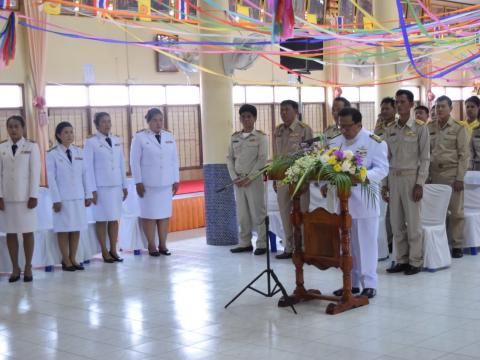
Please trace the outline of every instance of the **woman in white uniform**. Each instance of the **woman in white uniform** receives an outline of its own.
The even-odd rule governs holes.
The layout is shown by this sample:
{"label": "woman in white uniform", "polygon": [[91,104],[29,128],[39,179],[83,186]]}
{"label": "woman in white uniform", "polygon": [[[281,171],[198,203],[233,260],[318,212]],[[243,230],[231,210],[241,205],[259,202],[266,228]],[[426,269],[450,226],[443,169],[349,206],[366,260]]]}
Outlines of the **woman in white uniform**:
{"label": "woman in white uniform", "polygon": [[[124,260],[118,256],[116,246],[118,237],[119,225],[118,221],[121,217],[122,203],[127,197],[127,181],[126,177],[122,142],[117,136],[113,136],[110,132],[112,125],[110,115],[104,112],[95,113],[94,122],[97,130],[96,134],[87,139],[84,150],[87,172],[87,176],[93,196],[93,213],[96,223],[96,234],[102,250],[102,255],[105,263],[121,262]],[[110,243],[110,251],[106,246],[106,238],[107,230]]]}
{"label": "woman in white uniform", "polygon": [[37,201],[40,179],[40,157],[38,145],[24,138],[25,120],[20,116],[11,116],[6,120],[8,139],[0,143],[0,203],[1,231],[6,233],[7,245],[12,264],[12,273],[9,279],[11,283],[19,280],[21,271],[18,261],[18,244],[17,233],[22,233],[25,258],[24,282],[31,282],[33,279],[31,262],[34,248],[34,234],[37,224],[37,215],[35,209],[37,205]]}
{"label": "woman in white uniform", "polygon": [[53,203],[53,226],[58,238],[59,247],[62,255],[62,270],[67,271],[84,270],[83,266],[76,262],[76,254],[79,242],[80,231],[87,228],[86,209],[91,203],[92,194],[87,183],[85,162],[82,149],[73,145],[74,137],[74,131],[72,125],[67,122],[61,122],[56,126],[55,135],[58,145],[48,151],[47,156],[47,168],[48,182]]}
{"label": "woman in white uniform", "polygon": [[[176,145],[173,134],[163,129],[163,113],[158,108],[151,108],[145,117],[149,128],[137,133],[134,137],[131,145],[130,164],[132,173],[136,186],[136,190],[139,197],[140,213],[144,232],[148,242],[148,251],[151,256],[171,255],[166,245],[169,222],[172,211],[172,196],[177,192],[179,183],[179,169]],[[158,252],[155,242],[155,231],[158,231],[159,241]]]}

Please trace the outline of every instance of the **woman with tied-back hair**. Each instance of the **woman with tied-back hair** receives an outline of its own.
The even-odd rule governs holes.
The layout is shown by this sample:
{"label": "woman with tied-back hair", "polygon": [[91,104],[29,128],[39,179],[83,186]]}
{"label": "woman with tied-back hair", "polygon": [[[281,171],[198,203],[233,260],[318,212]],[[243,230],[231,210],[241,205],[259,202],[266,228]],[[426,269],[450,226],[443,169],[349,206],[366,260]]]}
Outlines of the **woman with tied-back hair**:
{"label": "woman with tied-back hair", "polygon": [[[86,140],[84,151],[87,170],[87,177],[90,184],[90,188],[93,192],[93,216],[96,222],[96,234],[101,247],[103,260],[107,263],[121,262],[124,260],[117,254],[117,245],[119,226],[119,220],[121,216],[122,206],[122,202],[127,196],[127,183],[122,142],[120,138],[111,134],[112,121],[109,114],[105,112],[95,113],[94,123],[98,132]],[[110,243],[110,250],[107,249],[106,242],[106,238],[107,232]]]}
{"label": "woman with tied-back hair", "polygon": [[[179,183],[179,169],[176,145],[173,134],[163,128],[163,113],[158,108],[151,108],[145,117],[149,128],[136,133],[132,141],[130,159],[131,170],[136,186],[136,190],[139,197],[140,216],[144,232],[148,242],[148,251],[151,256],[171,255],[166,245],[169,222],[172,212],[172,196],[177,192]],[[155,234],[156,230],[159,238],[159,244],[158,249],[155,243]]]}
{"label": "woman with tied-back hair", "polygon": [[33,281],[32,268],[32,260],[34,248],[34,233],[37,227],[37,215],[36,211],[41,169],[39,148],[34,142],[24,138],[25,122],[21,116],[15,115],[8,118],[6,122],[8,138],[0,144],[0,205],[1,231],[6,233],[7,245],[12,265],[12,272],[8,282],[12,283],[19,280],[21,271],[18,260],[18,252],[19,248],[17,234],[21,233],[23,237],[23,244],[25,256],[24,283]]}
{"label": "woman with tied-back hair", "polygon": [[46,158],[48,182],[53,204],[53,228],[57,235],[62,258],[62,270],[67,271],[85,270],[83,266],[76,261],[76,256],[81,230],[87,229],[86,208],[91,205],[92,193],[87,182],[86,168],[82,149],[74,145],[74,129],[70,123],[63,121],[56,126],[55,135],[58,145],[49,150]]}

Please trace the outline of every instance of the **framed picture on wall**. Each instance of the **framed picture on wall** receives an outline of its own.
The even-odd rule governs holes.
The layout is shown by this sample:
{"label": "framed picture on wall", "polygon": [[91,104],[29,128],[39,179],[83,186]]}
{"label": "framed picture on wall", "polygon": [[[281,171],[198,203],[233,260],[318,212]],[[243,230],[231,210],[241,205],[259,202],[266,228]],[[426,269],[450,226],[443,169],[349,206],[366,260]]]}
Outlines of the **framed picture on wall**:
{"label": "framed picture on wall", "polygon": [[0,10],[11,10],[18,11],[19,9],[19,4],[20,0],[2,0],[4,1],[0,1]]}
{"label": "framed picture on wall", "polygon": [[[155,52],[156,56],[157,72],[178,72],[178,69],[170,58],[158,52]],[[178,36],[173,37],[159,34],[157,34],[155,40],[160,43],[160,46],[164,47],[168,47],[173,45],[178,42]]]}

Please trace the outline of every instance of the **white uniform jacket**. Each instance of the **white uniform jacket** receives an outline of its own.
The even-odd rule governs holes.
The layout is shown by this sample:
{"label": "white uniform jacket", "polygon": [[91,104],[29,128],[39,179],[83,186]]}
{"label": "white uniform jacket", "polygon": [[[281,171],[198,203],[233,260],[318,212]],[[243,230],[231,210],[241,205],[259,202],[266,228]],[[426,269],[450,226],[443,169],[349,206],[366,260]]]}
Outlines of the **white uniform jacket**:
{"label": "white uniform jacket", "polygon": [[362,194],[361,186],[359,185],[352,187],[351,195],[349,201],[349,212],[353,219],[376,217],[380,215],[380,210],[379,205],[381,200],[379,196],[381,185],[381,181],[387,176],[389,171],[388,150],[386,142],[381,140],[370,132],[362,128],[354,140],[348,140],[342,135],[338,136],[330,141],[330,146],[340,147],[343,150],[350,150],[355,154],[360,153],[363,157],[363,164],[367,170],[367,174],[370,184],[374,185],[377,198],[375,202],[368,201],[366,194]]}
{"label": "white uniform jacket", "polygon": [[106,140],[106,136],[99,132],[97,134],[87,139],[85,143],[84,152],[85,160],[87,171],[87,177],[91,191],[96,191],[98,187],[113,187],[120,186],[127,189],[127,181],[125,169],[123,149],[122,143],[120,138],[116,136],[108,136],[111,140],[112,146],[110,147]]}
{"label": "white uniform jacket", "polygon": [[28,201],[29,198],[37,198],[39,188],[41,167],[39,149],[37,144],[28,140],[21,138],[16,144],[18,147],[14,157],[12,149],[13,142],[9,139],[0,144],[0,198],[7,202],[21,202]]}
{"label": "white uniform jacket", "polygon": [[71,151],[72,162],[69,161],[66,152],[66,148],[62,145],[58,145],[48,151],[46,156],[48,183],[53,202],[60,202],[68,200],[76,200],[88,198],[92,198],[92,192],[87,181],[86,167],[82,149],[73,145],[69,147]]}
{"label": "white uniform jacket", "polygon": [[141,183],[148,187],[154,187],[167,186],[179,182],[179,165],[175,140],[173,134],[163,129],[160,134],[161,138],[160,144],[157,140],[154,133],[147,129],[139,132],[135,135],[132,141],[130,157],[130,164],[133,178],[136,184]]}

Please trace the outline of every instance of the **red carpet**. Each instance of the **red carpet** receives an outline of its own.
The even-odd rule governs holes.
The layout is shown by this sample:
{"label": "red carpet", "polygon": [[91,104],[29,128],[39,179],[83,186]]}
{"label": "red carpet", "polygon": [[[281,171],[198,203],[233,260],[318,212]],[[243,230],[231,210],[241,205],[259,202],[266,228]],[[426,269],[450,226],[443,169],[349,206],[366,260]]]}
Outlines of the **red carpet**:
{"label": "red carpet", "polygon": [[187,194],[192,193],[200,192],[204,192],[204,181],[202,180],[192,180],[188,181],[184,181],[180,182],[179,191],[178,189],[177,195]]}

